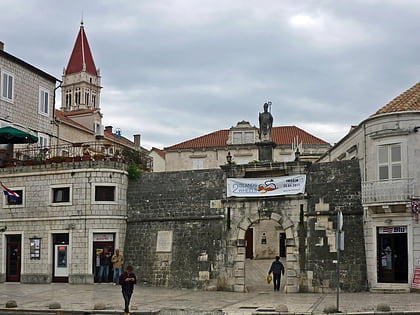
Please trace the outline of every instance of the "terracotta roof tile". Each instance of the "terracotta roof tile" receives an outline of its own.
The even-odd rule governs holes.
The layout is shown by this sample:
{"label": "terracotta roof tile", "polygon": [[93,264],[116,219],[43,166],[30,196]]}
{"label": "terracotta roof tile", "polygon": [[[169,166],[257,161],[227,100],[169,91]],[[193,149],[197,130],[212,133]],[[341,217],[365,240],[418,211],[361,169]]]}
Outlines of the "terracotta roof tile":
{"label": "terracotta roof tile", "polygon": [[420,110],[420,81],[418,83],[395,98],[371,116],[388,113],[394,112],[409,111],[416,111]]}
{"label": "terracotta roof tile", "polygon": [[[280,127],[273,127],[272,132],[273,141],[278,145],[285,144],[291,144],[297,141],[306,144],[328,144],[328,143],[318,138],[295,126],[282,126]],[[225,130],[221,130],[190,140],[164,148],[164,150],[183,149],[203,148],[222,147],[227,147],[227,143],[229,132],[228,128]]]}
{"label": "terracotta roof tile", "polygon": [[93,131],[93,129],[89,129],[73,120],[74,119],[69,118],[67,114],[60,110],[56,109],[55,110],[55,117],[61,120],[62,121],[66,122],[66,123],[74,126],[85,130],[91,132]]}
{"label": "terracotta roof tile", "polygon": [[164,151],[155,147],[152,147],[151,151],[155,151],[163,158],[165,158],[166,154]]}

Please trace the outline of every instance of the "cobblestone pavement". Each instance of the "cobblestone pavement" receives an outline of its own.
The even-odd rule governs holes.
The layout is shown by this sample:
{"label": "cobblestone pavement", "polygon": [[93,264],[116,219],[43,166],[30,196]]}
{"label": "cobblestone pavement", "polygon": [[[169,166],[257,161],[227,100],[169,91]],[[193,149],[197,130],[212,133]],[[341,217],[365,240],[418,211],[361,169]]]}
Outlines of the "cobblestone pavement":
{"label": "cobblestone pavement", "polygon": [[[171,309],[184,310],[189,310],[188,314],[200,313],[197,311],[210,311],[221,310],[230,315],[249,315],[257,313],[262,309],[271,310],[281,305],[285,305],[290,313],[308,313],[321,314],[327,305],[336,306],[336,294],[285,293],[270,291],[271,285],[266,290],[247,293],[227,292],[218,291],[212,292],[182,289],[173,289],[141,286],[137,285],[132,298],[132,314],[157,314],[159,310]],[[123,300],[120,287],[109,284],[81,285],[67,284],[44,284],[40,285],[32,284],[4,283],[0,285],[0,309],[5,311],[5,303],[10,300],[16,300],[19,310],[44,311],[49,310],[49,305],[53,302],[60,302],[61,308],[57,312],[71,311],[76,312],[107,313],[123,313]],[[340,293],[339,310],[344,313],[360,312],[373,314],[378,304],[385,303],[390,306],[392,312],[420,312],[420,295],[416,293],[395,294],[363,293]],[[94,310],[95,303],[105,305],[105,310]]]}

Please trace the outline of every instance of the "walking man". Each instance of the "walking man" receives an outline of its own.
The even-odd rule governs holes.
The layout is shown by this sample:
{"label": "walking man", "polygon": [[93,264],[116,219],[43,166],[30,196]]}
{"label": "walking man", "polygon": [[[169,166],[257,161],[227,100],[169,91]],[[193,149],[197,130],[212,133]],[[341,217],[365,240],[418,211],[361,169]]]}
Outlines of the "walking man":
{"label": "walking man", "polygon": [[284,267],[282,263],[280,261],[280,257],[278,256],[276,256],[275,260],[272,264],[268,273],[269,274],[273,273],[273,277],[274,289],[275,291],[279,291],[280,287],[281,277],[282,274],[284,274]]}
{"label": "walking man", "polygon": [[122,290],[122,294],[125,302],[124,315],[129,315],[129,306],[134,287],[134,284],[136,284],[136,276],[133,272],[133,267],[129,264],[126,268],[125,272],[121,275],[119,279],[119,283],[121,286]]}
{"label": "walking man", "polygon": [[124,262],[124,258],[122,254],[121,255],[119,249],[116,249],[115,252],[116,253],[112,256],[111,261],[113,265],[113,279],[114,285],[118,284],[119,282],[119,278],[122,272],[122,266]]}

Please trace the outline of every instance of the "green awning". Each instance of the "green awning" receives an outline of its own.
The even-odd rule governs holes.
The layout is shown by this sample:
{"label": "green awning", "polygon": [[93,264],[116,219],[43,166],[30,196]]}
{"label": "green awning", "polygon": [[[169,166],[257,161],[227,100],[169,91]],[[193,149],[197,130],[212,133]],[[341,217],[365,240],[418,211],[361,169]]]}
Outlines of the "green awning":
{"label": "green awning", "polygon": [[13,127],[8,126],[6,127],[0,128],[0,144],[14,144],[31,143],[35,143],[38,141],[38,137],[35,136],[31,134],[20,130]]}

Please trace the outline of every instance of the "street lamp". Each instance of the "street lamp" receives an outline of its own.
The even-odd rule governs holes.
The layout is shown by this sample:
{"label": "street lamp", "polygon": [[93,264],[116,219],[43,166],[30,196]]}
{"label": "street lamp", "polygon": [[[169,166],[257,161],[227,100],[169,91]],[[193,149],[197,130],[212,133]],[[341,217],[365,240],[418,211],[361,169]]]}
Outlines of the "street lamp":
{"label": "street lamp", "polygon": [[232,164],[232,156],[230,152],[231,151],[229,151],[226,157],[226,159],[228,164]]}
{"label": "street lamp", "polygon": [[297,148],[295,152],[295,161],[299,161],[300,159],[300,152],[298,148]]}

